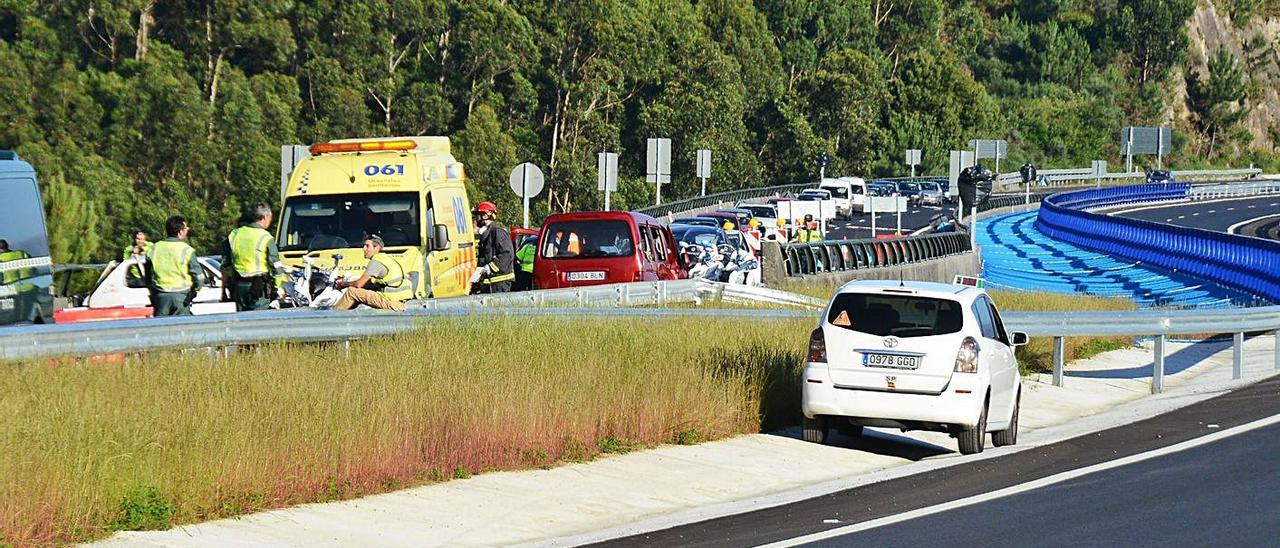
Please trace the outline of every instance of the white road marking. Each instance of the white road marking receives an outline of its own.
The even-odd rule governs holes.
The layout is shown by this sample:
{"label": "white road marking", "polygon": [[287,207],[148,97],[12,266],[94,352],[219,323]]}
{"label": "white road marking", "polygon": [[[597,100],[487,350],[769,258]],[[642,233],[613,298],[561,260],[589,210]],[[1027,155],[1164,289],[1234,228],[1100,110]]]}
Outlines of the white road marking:
{"label": "white road marking", "polygon": [[1205,445],[1232,436],[1280,423],[1280,414],[1269,417],[1158,449],[1061,473],[994,491],[895,515],[764,545],[765,548],[788,547],[830,539],[977,504],[1033,490],[1088,475]]}
{"label": "white road marking", "polygon": [[1180,215],[1176,218],[1181,219],[1183,219],[1187,216],[1183,215]]}
{"label": "white road marking", "polygon": [[1172,218],[1168,218],[1167,217],[1166,222],[1172,222],[1173,220]]}
{"label": "white road marking", "polygon": [[1233,207],[1229,207],[1228,206],[1227,211],[1233,211],[1236,209]]}
{"label": "white road marking", "polygon": [[1280,214],[1272,214],[1253,218],[1236,223],[1228,227],[1227,232],[1229,234],[1235,234],[1240,227],[1247,224],[1266,219],[1276,217],[1280,217]]}
{"label": "white road marking", "polygon": [[1211,213],[1216,213],[1216,210],[1209,210],[1207,213],[1213,214]]}
{"label": "white road marking", "polygon": [[1198,212],[1195,212],[1191,215],[1193,216],[1197,216],[1201,213]]}

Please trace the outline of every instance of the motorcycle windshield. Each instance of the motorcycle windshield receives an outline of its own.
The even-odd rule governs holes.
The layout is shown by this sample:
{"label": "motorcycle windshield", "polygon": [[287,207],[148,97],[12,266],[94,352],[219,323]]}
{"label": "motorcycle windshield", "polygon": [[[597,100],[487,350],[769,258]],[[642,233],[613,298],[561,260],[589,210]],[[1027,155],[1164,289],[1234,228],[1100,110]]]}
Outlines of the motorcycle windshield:
{"label": "motorcycle windshield", "polygon": [[339,249],[360,245],[367,235],[379,235],[387,246],[421,246],[421,236],[418,193],[383,193],[305,196],[290,197],[285,204],[280,227],[280,251]]}

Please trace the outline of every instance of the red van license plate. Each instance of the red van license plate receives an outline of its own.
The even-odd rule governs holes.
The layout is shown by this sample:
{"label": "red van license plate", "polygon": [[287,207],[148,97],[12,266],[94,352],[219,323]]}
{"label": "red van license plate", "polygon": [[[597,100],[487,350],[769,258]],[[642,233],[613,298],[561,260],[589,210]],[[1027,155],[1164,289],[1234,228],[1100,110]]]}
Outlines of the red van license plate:
{"label": "red van license plate", "polygon": [[605,280],[605,272],[601,271],[584,271],[582,272],[569,272],[567,275],[567,280],[572,281],[596,281]]}

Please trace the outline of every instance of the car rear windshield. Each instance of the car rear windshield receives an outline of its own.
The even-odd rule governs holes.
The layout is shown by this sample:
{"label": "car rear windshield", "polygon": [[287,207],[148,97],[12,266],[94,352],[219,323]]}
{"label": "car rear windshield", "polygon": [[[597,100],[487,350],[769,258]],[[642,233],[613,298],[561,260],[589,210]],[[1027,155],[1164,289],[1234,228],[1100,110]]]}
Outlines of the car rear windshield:
{"label": "car rear windshield", "polygon": [[551,259],[596,258],[625,257],[634,255],[634,247],[630,225],[624,221],[616,220],[585,220],[552,223],[545,229],[546,239],[542,246],[541,257]]}
{"label": "car rear windshield", "polygon": [[963,323],[961,304],[952,300],[904,295],[847,293],[836,296],[829,311],[828,322],[838,327],[878,336],[919,337],[948,334],[960,331]]}

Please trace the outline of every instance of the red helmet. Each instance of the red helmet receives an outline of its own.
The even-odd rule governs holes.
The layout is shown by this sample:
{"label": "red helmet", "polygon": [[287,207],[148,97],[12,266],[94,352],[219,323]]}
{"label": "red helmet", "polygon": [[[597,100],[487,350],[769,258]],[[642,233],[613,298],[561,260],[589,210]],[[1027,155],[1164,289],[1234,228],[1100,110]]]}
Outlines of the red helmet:
{"label": "red helmet", "polygon": [[487,201],[483,201],[476,205],[474,211],[478,213],[495,213],[496,215],[497,210],[496,206],[491,202]]}

